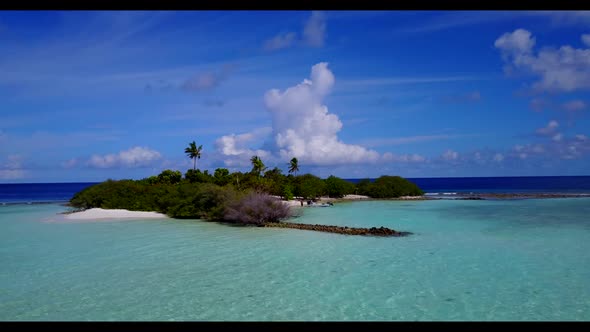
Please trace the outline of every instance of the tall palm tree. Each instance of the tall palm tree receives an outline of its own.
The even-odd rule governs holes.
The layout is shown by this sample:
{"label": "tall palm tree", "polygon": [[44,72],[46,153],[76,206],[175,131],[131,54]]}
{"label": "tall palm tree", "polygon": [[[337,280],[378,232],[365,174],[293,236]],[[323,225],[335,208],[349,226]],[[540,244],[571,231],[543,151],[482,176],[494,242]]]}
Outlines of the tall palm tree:
{"label": "tall palm tree", "polygon": [[185,148],[185,154],[190,158],[194,160],[194,165],[193,170],[197,169],[196,168],[196,159],[200,159],[201,155],[202,145],[198,146],[197,148],[196,144],[194,140],[193,142],[189,143],[189,147]]}
{"label": "tall palm tree", "polygon": [[299,171],[298,163],[298,159],[295,157],[291,159],[289,165],[289,173],[295,173],[298,171]]}
{"label": "tall palm tree", "polygon": [[264,164],[261,159],[257,156],[252,156],[252,157],[250,160],[253,166],[252,171],[250,172],[256,173],[260,178],[260,173],[266,169],[265,165]]}

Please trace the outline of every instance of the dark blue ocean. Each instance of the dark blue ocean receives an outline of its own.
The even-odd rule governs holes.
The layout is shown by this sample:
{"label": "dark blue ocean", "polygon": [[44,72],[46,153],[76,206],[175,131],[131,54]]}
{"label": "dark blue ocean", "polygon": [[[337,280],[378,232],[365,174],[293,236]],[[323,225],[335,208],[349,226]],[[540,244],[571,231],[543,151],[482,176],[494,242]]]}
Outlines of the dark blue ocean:
{"label": "dark blue ocean", "polygon": [[5,203],[28,203],[51,202],[63,202],[67,201],[77,192],[96,183],[26,183],[24,184],[0,184],[0,204]]}
{"label": "dark blue ocean", "polygon": [[[520,192],[525,193],[590,193],[590,176],[551,176],[547,177],[476,177],[454,178],[408,178],[427,193],[480,193],[484,192],[495,193],[501,192],[510,193]],[[51,202],[66,202],[77,192],[96,183],[29,183],[27,184],[0,184],[0,203],[28,203]],[[347,179],[355,183],[361,179]]]}

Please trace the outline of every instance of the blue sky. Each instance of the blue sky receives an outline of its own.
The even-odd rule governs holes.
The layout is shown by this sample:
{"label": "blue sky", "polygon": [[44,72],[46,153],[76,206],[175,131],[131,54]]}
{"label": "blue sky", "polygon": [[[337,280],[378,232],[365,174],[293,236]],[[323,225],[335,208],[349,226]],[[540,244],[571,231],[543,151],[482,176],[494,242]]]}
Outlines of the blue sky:
{"label": "blue sky", "polygon": [[589,175],[590,157],[590,97],[590,12],[464,11],[132,11],[1,11],[0,22],[0,182],[67,182],[146,177],[167,168],[185,171],[193,166],[182,150],[193,140],[204,147],[197,167],[212,171],[218,167],[247,171],[251,155],[260,155],[267,166],[285,168],[290,157],[299,157],[301,170],[325,177],[332,174],[346,178],[373,177],[388,173],[407,177],[484,176]]}

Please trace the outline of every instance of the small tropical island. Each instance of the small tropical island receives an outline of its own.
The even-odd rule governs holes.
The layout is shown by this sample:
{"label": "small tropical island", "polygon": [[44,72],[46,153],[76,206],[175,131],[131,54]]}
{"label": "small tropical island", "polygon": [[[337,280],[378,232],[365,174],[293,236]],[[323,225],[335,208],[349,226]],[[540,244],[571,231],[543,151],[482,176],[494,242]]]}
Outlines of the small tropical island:
{"label": "small tropical island", "polygon": [[[381,227],[362,228],[304,224],[287,221],[298,216],[298,207],[308,205],[314,206],[321,197],[339,200],[349,196],[379,199],[393,199],[404,197],[409,199],[422,197],[424,193],[417,185],[399,176],[382,176],[373,181],[366,179],[355,184],[332,175],[324,180],[310,173],[299,175],[299,163],[297,158],[291,158],[286,176],[279,167],[268,169],[259,156],[251,156],[252,169],[248,172],[231,172],[225,168],[217,168],[213,174],[197,169],[196,162],[201,157],[202,145],[198,146],[193,140],[185,150],[186,155],[193,160],[193,168],[186,171],[184,175],[179,171],[167,169],[157,175],[138,180],[108,180],[89,187],[77,193],[68,202],[76,210],[68,213],[75,213],[90,209],[119,209],[131,211],[145,211],[154,212],[174,218],[189,219],[198,219],[232,225],[288,228],[354,235],[385,236],[406,236],[412,233]],[[330,206],[331,202],[321,206]]]}

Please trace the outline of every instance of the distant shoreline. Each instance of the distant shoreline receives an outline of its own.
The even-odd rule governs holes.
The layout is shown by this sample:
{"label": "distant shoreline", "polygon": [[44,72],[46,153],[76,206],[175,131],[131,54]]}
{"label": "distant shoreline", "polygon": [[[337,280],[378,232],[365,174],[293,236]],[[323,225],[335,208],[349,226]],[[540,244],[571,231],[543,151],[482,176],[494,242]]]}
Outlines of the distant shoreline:
{"label": "distant shoreline", "polygon": [[[590,198],[590,193],[552,193],[548,192],[528,193],[519,192],[509,193],[505,192],[489,193],[476,193],[472,192],[468,193],[460,192],[454,193],[428,193],[422,196],[404,196],[396,198],[371,198],[367,196],[359,195],[347,195],[342,198],[319,197],[317,201],[322,202],[340,202],[363,201],[396,201],[419,200],[499,200],[522,199],[541,199],[564,198]],[[57,204],[69,206],[69,200],[57,200],[53,201],[32,201],[10,202],[0,202],[0,206],[29,205],[36,205]],[[285,201],[291,206],[300,206],[299,199],[294,199],[290,201]],[[303,206],[307,206],[306,199]]]}

